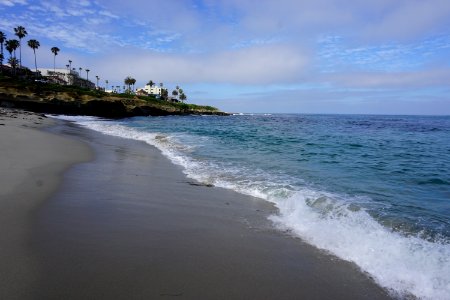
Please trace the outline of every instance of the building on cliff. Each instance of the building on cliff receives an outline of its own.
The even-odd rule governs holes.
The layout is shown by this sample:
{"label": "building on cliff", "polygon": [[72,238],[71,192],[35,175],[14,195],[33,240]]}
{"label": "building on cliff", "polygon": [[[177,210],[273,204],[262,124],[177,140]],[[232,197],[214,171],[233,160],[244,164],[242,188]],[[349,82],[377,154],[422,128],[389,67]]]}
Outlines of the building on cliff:
{"label": "building on cliff", "polygon": [[73,70],[66,69],[60,68],[58,69],[38,68],[38,70],[43,78],[44,77],[47,81],[63,85],[72,85],[94,89],[95,88],[95,84],[87,79],[83,79],[77,71]]}
{"label": "building on cliff", "polygon": [[146,85],[145,87],[141,89],[149,95],[153,95],[159,97],[160,97],[163,89],[161,87],[155,86]]}

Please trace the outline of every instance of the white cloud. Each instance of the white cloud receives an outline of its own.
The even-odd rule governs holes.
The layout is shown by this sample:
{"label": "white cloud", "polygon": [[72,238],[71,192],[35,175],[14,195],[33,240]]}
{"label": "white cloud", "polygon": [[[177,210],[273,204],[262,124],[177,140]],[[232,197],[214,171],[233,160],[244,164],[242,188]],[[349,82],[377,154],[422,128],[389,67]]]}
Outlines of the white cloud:
{"label": "white cloud", "polygon": [[379,21],[370,23],[362,32],[370,38],[393,38],[398,39],[413,38],[417,36],[421,36],[428,33],[437,33],[447,29],[450,24],[450,2],[447,0],[430,0],[426,1],[418,0],[402,0],[400,1],[393,1],[380,16]]}
{"label": "white cloud", "polygon": [[118,77],[113,80],[120,80],[128,75],[134,76],[137,80],[148,80],[153,77],[156,81],[188,83],[208,82],[212,83],[225,82],[237,84],[270,84],[282,82],[291,82],[299,78],[303,73],[309,62],[308,58],[301,50],[284,46],[266,46],[241,49],[229,52],[222,52],[208,55],[196,54],[187,55],[163,54],[139,52],[121,56],[114,55],[104,57],[101,62],[96,60],[95,64],[103,74],[114,74]]}
{"label": "white cloud", "polygon": [[438,69],[434,69],[417,71],[403,72],[394,72],[390,73],[382,72],[366,72],[344,73],[328,75],[323,79],[334,85],[351,88],[376,88],[380,89],[387,88],[399,89],[433,87],[450,86],[450,82],[448,80],[450,77],[450,68],[440,68]]}
{"label": "white cloud", "polygon": [[16,5],[26,5],[27,3],[27,1],[25,0],[0,0],[0,5],[9,6],[7,7],[12,7]]}

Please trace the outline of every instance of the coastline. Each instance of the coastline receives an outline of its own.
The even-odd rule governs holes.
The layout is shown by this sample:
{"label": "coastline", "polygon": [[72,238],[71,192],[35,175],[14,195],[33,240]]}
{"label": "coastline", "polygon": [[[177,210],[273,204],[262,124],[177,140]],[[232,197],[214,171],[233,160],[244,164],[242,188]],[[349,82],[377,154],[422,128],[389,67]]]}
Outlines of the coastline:
{"label": "coastline", "polygon": [[28,294],[16,299],[28,299],[32,296],[41,299],[78,299],[82,298],[143,299],[166,297],[178,297],[185,299],[389,299],[388,295],[353,264],[342,261],[273,228],[267,216],[276,212],[275,208],[265,201],[219,188],[198,185],[185,177],[178,166],[174,165],[155,148],[140,142],[107,136],[65,122],[48,129],[46,135],[68,138],[76,145],[88,144],[95,153],[95,159],[85,164],[77,164],[64,173],[62,183],[44,196],[38,208],[26,222],[33,224],[33,228],[26,237],[27,255],[33,257],[33,273],[29,273]]}
{"label": "coastline", "polygon": [[96,90],[87,90],[79,87],[68,85],[57,85],[37,83],[33,81],[19,80],[0,76],[0,107],[16,108],[41,113],[57,114],[86,115],[117,119],[136,116],[195,115],[214,115],[227,116],[231,114],[220,111],[215,107],[181,103],[176,103],[158,99],[154,97],[148,97],[129,94],[111,94]]}

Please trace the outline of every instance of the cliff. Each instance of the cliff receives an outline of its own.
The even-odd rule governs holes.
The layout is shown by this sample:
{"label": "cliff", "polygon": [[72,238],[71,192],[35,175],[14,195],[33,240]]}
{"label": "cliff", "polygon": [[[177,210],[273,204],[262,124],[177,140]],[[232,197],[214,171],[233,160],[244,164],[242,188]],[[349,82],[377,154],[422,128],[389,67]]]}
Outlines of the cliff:
{"label": "cliff", "polygon": [[0,78],[0,106],[20,108],[36,112],[60,114],[75,115],[87,115],[111,118],[120,118],[136,116],[150,116],[183,115],[195,114],[202,115],[229,115],[213,107],[207,106],[200,106],[192,104],[173,103],[148,97],[140,97],[132,95],[113,95],[102,92],[67,86],[60,86],[29,81],[19,81],[8,78]]}

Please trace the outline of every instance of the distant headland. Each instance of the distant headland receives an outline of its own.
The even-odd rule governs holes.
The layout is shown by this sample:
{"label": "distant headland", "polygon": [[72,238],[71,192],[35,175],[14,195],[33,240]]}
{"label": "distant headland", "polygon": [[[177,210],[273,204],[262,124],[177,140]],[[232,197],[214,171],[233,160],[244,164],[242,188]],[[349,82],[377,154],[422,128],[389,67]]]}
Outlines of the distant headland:
{"label": "distant headland", "polygon": [[[156,85],[151,79],[144,88],[134,89],[137,80],[128,75],[124,80],[124,85],[114,85],[105,79],[105,86],[99,86],[100,77],[95,75],[96,83],[90,82],[89,77],[90,69],[84,68],[86,79],[81,76],[82,68],[74,68],[70,59],[65,69],[56,69],[56,57],[60,50],[57,46],[51,48],[54,60],[54,65],[52,69],[38,68],[36,50],[41,44],[36,40],[30,39],[27,44],[33,50],[35,65],[34,71],[22,65],[22,39],[28,34],[24,27],[19,26],[13,30],[18,39],[8,39],[4,33],[0,31],[0,106],[26,109],[37,112],[61,114],[82,115],[88,115],[111,118],[120,118],[136,116],[153,116],[198,114],[205,115],[229,115],[213,107],[184,103],[187,97],[184,91],[178,86],[170,93],[162,84]],[[3,64],[4,56],[3,48],[9,52],[8,64]],[[20,49],[20,58],[16,56],[16,49]]]}

